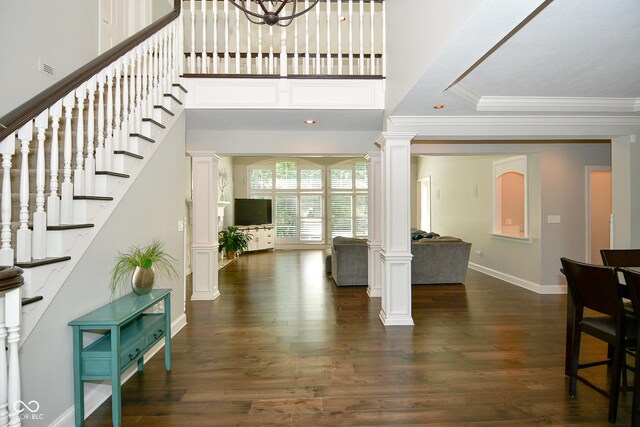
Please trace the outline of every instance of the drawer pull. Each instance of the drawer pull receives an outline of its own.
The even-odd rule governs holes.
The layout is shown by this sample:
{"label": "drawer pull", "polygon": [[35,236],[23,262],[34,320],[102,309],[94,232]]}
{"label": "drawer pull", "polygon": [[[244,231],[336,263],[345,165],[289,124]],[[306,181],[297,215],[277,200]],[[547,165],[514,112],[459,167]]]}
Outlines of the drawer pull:
{"label": "drawer pull", "polygon": [[158,332],[157,332],[153,334],[155,340],[156,339],[157,339],[163,336],[164,335],[164,331],[162,329],[158,329]]}
{"label": "drawer pull", "polygon": [[136,352],[135,355],[131,354],[129,354],[130,361],[131,360],[132,360],[136,359],[139,355],[141,350],[138,348],[136,348]]}

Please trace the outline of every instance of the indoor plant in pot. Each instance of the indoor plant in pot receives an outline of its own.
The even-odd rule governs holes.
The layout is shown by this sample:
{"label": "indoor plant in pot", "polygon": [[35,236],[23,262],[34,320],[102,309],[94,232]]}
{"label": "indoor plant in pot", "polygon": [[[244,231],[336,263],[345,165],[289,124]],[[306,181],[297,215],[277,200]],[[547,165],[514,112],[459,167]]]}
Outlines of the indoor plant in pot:
{"label": "indoor plant in pot", "polygon": [[136,245],[131,246],[127,252],[119,252],[114,266],[111,273],[110,289],[113,296],[118,288],[126,283],[129,276],[132,275],[130,280],[133,291],[140,296],[150,292],[155,282],[155,271],[166,275],[170,277],[177,274],[172,262],[176,261],[174,257],[167,253],[164,248],[164,243],[158,239],[154,239],[152,243],[146,246],[141,247]]}
{"label": "indoor plant in pot", "polygon": [[241,254],[248,248],[248,244],[252,237],[249,233],[244,232],[233,226],[229,226],[219,232],[219,252],[225,252],[228,259],[232,259],[235,258],[236,254]]}

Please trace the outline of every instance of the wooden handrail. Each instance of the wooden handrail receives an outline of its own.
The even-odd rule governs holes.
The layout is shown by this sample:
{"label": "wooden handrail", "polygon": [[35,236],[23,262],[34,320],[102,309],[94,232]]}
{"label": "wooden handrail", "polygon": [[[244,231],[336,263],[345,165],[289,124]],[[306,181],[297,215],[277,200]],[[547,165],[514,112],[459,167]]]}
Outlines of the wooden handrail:
{"label": "wooden handrail", "polygon": [[23,125],[85,82],[100,71],[148,38],[162,28],[180,16],[181,6],[181,0],[174,0],[174,6],[171,12],[135,34],[116,46],[97,57],[79,69],[54,84],[47,89],[0,118],[0,142],[8,136],[14,133]]}
{"label": "wooden handrail", "polygon": [[0,267],[0,294],[19,287],[24,284],[23,274],[23,270],[18,267]]}

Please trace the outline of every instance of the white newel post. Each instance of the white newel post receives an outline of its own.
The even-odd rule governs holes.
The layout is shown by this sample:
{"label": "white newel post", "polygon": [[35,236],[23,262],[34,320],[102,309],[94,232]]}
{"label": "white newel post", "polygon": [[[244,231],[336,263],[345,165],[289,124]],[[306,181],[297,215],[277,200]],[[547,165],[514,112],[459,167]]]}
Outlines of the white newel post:
{"label": "white newel post", "polygon": [[411,133],[400,133],[384,132],[378,141],[381,148],[382,215],[382,231],[381,250],[383,285],[380,318],[385,326],[400,325],[413,325],[411,310],[411,272],[410,209],[410,141],[416,135]]}
{"label": "white newel post", "polygon": [[368,168],[368,180],[369,184],[368,203],[368,226],[369,230],[368,249],[368,285],[367,292],[370,297],[382,297],[382,261],[380,256],[382,235],[381,212],[381,155],[379,151],[367,153],[366,159],[369,161]]}
{"label": "white newel post", "polygon": [[192,189],[193,209],[191,258],[193,291],[191,300],[215,300],[220,294],[218,288],[218,229],[217,216],[218,212],[217,199],[218,157],[212,152],[188,152],[192,159]]}

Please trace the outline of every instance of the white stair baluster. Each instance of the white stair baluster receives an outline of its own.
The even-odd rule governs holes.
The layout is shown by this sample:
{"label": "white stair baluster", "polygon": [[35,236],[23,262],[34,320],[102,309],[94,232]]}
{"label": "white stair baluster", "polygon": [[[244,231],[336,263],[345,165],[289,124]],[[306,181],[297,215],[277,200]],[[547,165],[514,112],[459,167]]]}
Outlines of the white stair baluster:
{"label": "white stair baluster", "polygon": [[320,48],[321,44],[320,39],[321,39],[320,32],[320,6],[319,4],[315,6],[316,29],[316,39],[315,70],[315,74],[320,76],[321,72],[321,55]]}
{"label": "white stair baluster", "polygon": [[197,73],[196,66],[196,53],[195,40],[196,36],[195,23],[195,0],[190,0],[190,21],[191,25],[190,34],[191,34],[190,41],[189,71],[191,73]]}
{"label": "white stair baluster", "polygon": [[218,5],[219,1],[214,1],[212,6],[213,18],[213,43],[212,66],[212,72],[217,75],[219,66],[218,61]]}
{"label": "white stair baluster", "polygon": [[[382,35],[382,55],[381,59],[382,67],[382,76],[386,78],[386,30],[385,26],[386,8],[386,3],[384,0],[382,3],[381,23]],[[383,79],[383,85],[386,83]]]}
{"label": "white stair baluster", "polygon": [[206,50],[207,44],[207,6],[206,8],[207,2],[205,1],[201,1],[202,26],[202,47],[201,60],[202,64],[201,69],[201,73],[208,73],[208,61],[207,48]]}
{"label": "white stair baluster", "polygon": [[112,144],[112,148],[114,151],[121,150],[121,120],[122,108],[121,85],[122,59],[118,59],[115,64],[114,74],[115,76],[115,85],[114,108],[114,124]]}
{"label": "white stair baluster", "polygon": [[84,103],[86,96],[86,83],[80,86],[76,91],[77,105],[77,119],[76,126],[77,124],[76,139],[76,161],[75,163],[76,167],[74,173],[74,195],[84,195],[84,158],[83,154],[84,150]]}
{"label": "white stair baluster", "polygon": [[235,42],[236,40],[235,47],[235,59],[236,57],[235,66],[235,73],[240,74],[241,57],[240,46],[240,9],[235,8]]}
{"label": "white stair baluster", "polygon": [[33,122],[29,120],[18,132],[18,138],[21,142],[21,158],[20,181],[20,199],[19,228],[17,232],[16,255],[17,262],[30,262],[32,253],[32,231],[28,228],[29,212],[29,167],[28,162],[29,148],[29,144],[33,137]]}
{"label": "white stair baluster", "polygon": [[[327,74],[333,74],[333,60],[331,54],[332,51],[331,46],[331,0],[327,0],[326,5],[326,35],[327,41],[326,39],[327,53]],[[316,7],[320,7],[319,3]]]}
{"label": "white stair baluster", "polygon": [[[162,31],[163,44],[163,48],[162,50],[163,54],[162,67],[162,85],[161,98],[167,93],[170,93],[169,76],[169,69],[168,64],[169,60],[168,49],[168,34],[166,26]],[[162,106],[162,98],[160,104]]]}
{"label": "white stair baluster", "polygon": [[3,174],[2,178],[1,213],[0,211],[2,228],[0,235],[1,246],[0,247],[0,266],[14,266],[14,250],[11,245],[11,221],[12,211],[11,188],[11,179],[10,175],[12,163],[12,157],[15,152],[15,134],[11,134],[0,144],[2,156],[2,164]]}
{"label": "white stair baluster", "polygon": [[359,74],[364,76],[365,72],[364,47],[364,0],[360,0],[360,14],[359,19],[360,23],[359,30],[360,47],[359,62]]}
{"label": "white stair baluster", "polygon": [[[305,51],[304,72],[305,76],[310,74],[310,45],[309,22],[309,17],[310,13],[307,13],[304,15],[305,19]],[[309,0],[305,0],[305,9],[309,8]]]}
{"label": "white stair baluster", "polygon": [[16,288],[6,293],[4,298],[5,308],[5,323],[7,328],[8,378],[7,400],[9,412],[9,426],[21,426],[20,414],[17,410],[21,396],[19,355],[20,327],[21,301],[21,288]]}
{"label": "white stair baluster", "polygon": [[64,140],[63,153],[63,181],[61,191],[61,197],[60,224],[72,224],[73,217],[72,213],[73,207],[73,184],[71,181],[72,170],[71,169],[72,147],[72,111],[75,104],[75,97],[73,92],[63,98],[63,103],[65,115]]}
{"label": "white stair baluster", "polygon": [[152,111],[148,108],[149,90],[150,86],[149,82],[150,78],[149,67],[149,59],[150,51],[149,42],[148,40],[143,44],[142,55],[142,82],[141,105],[141,117],[149,117],[150,111]]}
{"label": "white stair baluster", "polygon": [[293,73],[295,74],[299,74],[299,44],[298,23],[298,19],[294,19],[294,43],[293,66]]}
{"label": "white stair baluster", "polygon": [[223,59],[224,69],[224,74],[229,74],[229,9],[228,0],[223,0],[224,24],[224,55]]}
{"label": "white stair baluster", "polygon": [[5,320],[5,295],[0,293],[0,426],[7,426],[9,421],[8,400],[7,390],[8,380],[8,369],[6,345],[7,332]]}
{"label": "white stair baluster", "polygon": [[37,130],[36,167],[36,187],[35,210],[33,214],[32,249],[32,258],[38,260],[46,258],[47,246],[47,215],[44,209],[45,201],[45,146],[44,148],[46,133],[48,127],[49,115],[48,110],[44,111],[35,118],[35,126]]}
{"label": "white stair baluster", "polygon": [[49,114],[51,118],[52,136],[51,140],[50,161],[50,182],[49,187],[50,193],[46,201],[47,211],[47,225],[52,226],[56,226],[60,225],[60,198],[58,194],[59,154],[59,121],[62,115],[62,100],[60,100],[49,108]]}
{"label": "white stair baluster", "polygon": [[338,75],[343,75],[342,50],[342,18],[342,5],[341,0],[337,0],[337,42],[338,54],[337,52],[338,69],[337,71]]}
{"label": "white stair baluster", "polygon": [[104,163],[104,152],[105,130],[105,114],[104,95],[105,71],[103,70],[98,74],[97,79],[98,100],[97,111],[97,144],[95,156],[95,171],[105,170]]}
{"label": "white stair baluster", "polygon": [[269,26],[269,44],[268,65],[268,73],[270,74],[274,74],[275,72],[274,55],[273,38],[273,34],[274,30],[273,26]]}
{"label": "white stair baluster", "polygon": [[348,39],[349,47],[348,52],[349,75],[353,75],[354,71],[353,56],[353,0],[348,0]]}
{"label": "white stair baluster", "polygon": [[128,136],[131,130],[132,125],[130,121],[131,113],[133,109],[133,105],[135,98],[135,86],[133,70],[135,66],[129,64],[132,64],[131,52],[128,52],[124,57],[122,63],[122,71],[123,75],[122,86],[122,113],[120,131],[120,145],[122,150],[128,150],[127,146]]}
{"label": "white stair baluster", "polygon": [[[185,62],[184,49],[184,23],[182,18],[177,20],[178,22],[178,38],[177,42],[178,48],[178,67],[176,71],[176,82],[178,77],[184,75]],[[149,40],[152,47],[155,40],[153,36]],[[184,17],[184,5],[183,7],[183,15]]]}
{"label": "white stair baluster", "polygon": [[374,76],[375,72],[375,0],[370,0],[370,65],[369,74]]}
{"label": "white stair baluster", "polygon": [[[252,45],[251,47],[252,42],[251,31],[253,25],[247,18],[247,38],[246,61],[246,74],[252,74]],[[248,10],[251,10],[251,2],[248,2],[247,5]]]}
{"label": "white stair baluster", "polygon": [[[132,68],[130,72],[134,73],[135,70],[135,91],[132,98],[134,100],[134,104],[130,104],[130,113],[133,106],[133,115],[130,115],[130,131],[137,133],[141,133],[142,111],[142,81],[143,77],[142,72],[142,48],[139,46],[132,55],[132,58],[135,62],[132,62]],[[128,148],[130,135],[128,133],[123,135],[122,146],[124,151]],[[133,67],[135,63],[135,69]]]}
{"label": "white stair baluster", "polygon": [[107,99],[106,120],[107,126],[104,147],[103,163],[102,166],[104,171],[111,171],[113,166],[113,91],[113,82],[114,64],[111,64],[107,69],[105,76],[106,76],[107,88]]}
{"label": "white stair baluster", "polygon": [[97,78],[98,77],[94,76],[89,79],[87,86],[88,101],[87,120],[87,148],[86,157],[84,165],[85,177],[85,195],[95,195],[95,161],[94,157],[95,123],[95,97]]}
{"label": "white stair baluster", "polygon": [[259,74],[263,74],[263,45],[262,30],[262,26],[258,26],[258,50],[256,63],[257,65],[257,73]]}
{"label": "white stair baluster", "polygon": [[288,62],[287,39],[287,27],[280,27],[281,36],[280,57],[280,76],[286,77],[288,73]]}
{"label": "white stair baluster", "polygon": [[148,117],[152,117],[153,113],[153,109],[156,102],[157,66],[157,37],[153,36],[150,40],[149,53],[150,57],[149,72],[150,73],[149,80],[149,92],[147,100],[147,105]]}

